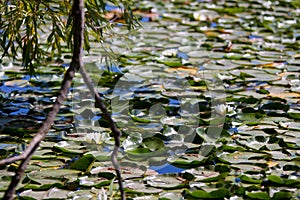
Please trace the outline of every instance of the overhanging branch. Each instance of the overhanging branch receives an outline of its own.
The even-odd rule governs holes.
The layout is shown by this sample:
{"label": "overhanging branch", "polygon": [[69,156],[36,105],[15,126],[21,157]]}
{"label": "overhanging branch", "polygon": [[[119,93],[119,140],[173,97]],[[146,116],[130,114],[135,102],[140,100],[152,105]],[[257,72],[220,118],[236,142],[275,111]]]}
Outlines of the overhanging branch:
{"label": "overhanging branch", "polygon": [[28,146],[21,156],[15,158],[10,158],[3,160],[0,164],[7,164],[16,161],[16,158],[22,159],[22,161],[15,175],[12,179],[10,184],[3,198],[3,199],[8,200],[12,200],[15,192],[16,187],[22,178],[25,170],[32,156],[38,147],[40,143],[45,137],[54,121],[56,115],[67,96],[70,87],[76,71],[82,66],[82,58],[84,26],[84,0],[74,0],[73,9],[73,13],[74,21],[73,19],[74,33],[73,37],[74,45],[72,61],[65,75],[58,95],[52,109],[47,116],[46,120],[44,122],[38,132],[33,138]]}

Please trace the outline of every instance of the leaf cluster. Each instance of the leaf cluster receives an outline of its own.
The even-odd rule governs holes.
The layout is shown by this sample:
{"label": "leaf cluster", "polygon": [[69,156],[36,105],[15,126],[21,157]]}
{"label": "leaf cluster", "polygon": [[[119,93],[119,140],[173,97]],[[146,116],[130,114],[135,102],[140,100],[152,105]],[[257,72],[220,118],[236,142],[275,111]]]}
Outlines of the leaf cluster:
{"label": "leaf cluster", "polygon": [[[36,65],[47,59],[51,60],[55,57],[60,57],[63,52],[72,48],[72,36],[73,30],[72,23],[73,19],[72,0],[35,0],[31,1],[23,0],[5,0],[0,2],[0,50],[2,54],[2,58],[6,56],[15,59],[22,58],[22,66],[27,67],[32,73]],[[130,1],[122,1],[86,0],[85,3],[85,24],[84,47],[87,52],[90,48],[90,40],[101,42],[103,39],[103,32],[111,31],[114,24],[112,19],[105,17],[108,12],[107,6],[112,6],[121,13],[126,25],[128,29],[132,29],[138,24],[134,17],[130,8]]]}

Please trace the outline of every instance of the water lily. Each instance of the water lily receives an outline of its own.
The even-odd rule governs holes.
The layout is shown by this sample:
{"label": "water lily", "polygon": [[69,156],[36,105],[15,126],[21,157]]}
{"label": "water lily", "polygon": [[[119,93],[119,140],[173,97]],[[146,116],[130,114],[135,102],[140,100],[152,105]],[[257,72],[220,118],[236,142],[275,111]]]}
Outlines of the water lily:
{"label": "water lily", "polygon": [[166,49],[168,50],[164,50],[162,53],[163,56],[171,57],[175,57],[177,55],[178,51],[178,49]]}
{"label": "water lily", "polygon": [[110,138],[110,137],[109,133],[105,132],[104,133],[100,133],[96,132],[97,133],[88,133],[84,138],[85,141],[89,143],[101,144],[105,141],[109,140]]}
{"label": "water lily", "polygon": [[227,104],[218,104],[220,105],[216,105],[214,108],[217,114],[224,116],[225,115],[228,113],[228,114],[232,114],[234,111],[234,107],[231,106]]}

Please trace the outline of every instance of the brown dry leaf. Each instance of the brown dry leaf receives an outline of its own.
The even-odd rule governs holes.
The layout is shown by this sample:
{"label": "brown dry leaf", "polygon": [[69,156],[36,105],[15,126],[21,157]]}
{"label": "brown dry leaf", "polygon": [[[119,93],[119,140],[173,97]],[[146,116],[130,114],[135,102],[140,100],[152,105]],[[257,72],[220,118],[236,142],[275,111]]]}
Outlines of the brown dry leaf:
{"label": "brown dry leaf", "polygon": [[187,74],[194,75],[198,74],[198,69],[194,68],[184,67],[186,66],[179,66],[181,67],[177,67],[167,68],[166,71],[169,72],[175,72],[173,71],[179,72],[183,72]]}
{"label": "brown dry leaf", "polygon": [[116,18],[119,19],[123,19],[123,16],[124,12],[120,9],[113,9],[115,10],[111,10],[111,11],[106,13],[104,16],[104,18],[108,19],[106,20],[111,20]]}
{"label": "brown dry leaf", "polygon": [[298,73],[292,72],[283,72],[278,74],[276,74],[280,77],[285,77],[289,75],[296,75],[297,77]]}
{"label": "brown dry leaf", "polygon": [[294,58],[300,58],[300,53],[298,53],[294,55]]}
{"label": "brown dry leaf", "polygon": [[158,175],[158,171],[157,173],[156,171],[151,169],[147,169],[145,173],[144,174],[145,176],[149,176]]}
{"label": "brown dry leaf", "polygon": [[136,11],[134,11],[134,14],[137,15],[141,15],[143,17],[147,17],[151,19],[151,21],[154,21],[159,19],[160,17],[161,16],[157,13],[151,12],[152,11],[148,12]]}
{"label": "brown dry leaf", "polygon": [[278,163],[273,161],[269,161],[266,163],[268,166],[268,167],[272,168],[270,167],[274,167],[280,164]]}
{"label": "brown dry leaf", "polygon": [[5,86],[9,86],[13,87],[20,86],[20,87],[24,86],[29,85],[29,84],[28,80],[14,80],[10,81],[6,81],[4,84]]}
{"label": "brown dry leaf", "polygon": [[203,32],[205,33],[207,37],[216,37],[220,35],[221,34],[215,31],[209,31],[211,30]]}
{"label": "brown dry leaf", "polygon": [[268,63],[260,65],[256,66],[258,67],[267,68],[279,67],[283,65],[285,63],[281,62],[275,62],[271,63]]}
{"label": "brown dry leaf", "polygon": [[105,19],[110,20],[114,18],[115,14],[113,12],[109,12],[105,14],[104,17]]}
{"label": "brown dry leaf", "polygon": [[300,98],[300,93],[292,92],[288,92],[286,93],[270,93],[268,96],[281,98],[282,99],[296,98]]}
{"label": "brown dry leaf", "polygon": [[[123,21],[120,19],[124,19],[124,14],[123,10],[119,9],[115,9],[108,12],[103,16],[108,20],[111,20],[116,18],[116,19],[120,21],[120,20]],[[134,14],[137,15],[141,15],[143,17],[147,17],[151,19],[151,21],[154,21],[159,19],[160,15],[157,13],[148,12],[134,11]]]}

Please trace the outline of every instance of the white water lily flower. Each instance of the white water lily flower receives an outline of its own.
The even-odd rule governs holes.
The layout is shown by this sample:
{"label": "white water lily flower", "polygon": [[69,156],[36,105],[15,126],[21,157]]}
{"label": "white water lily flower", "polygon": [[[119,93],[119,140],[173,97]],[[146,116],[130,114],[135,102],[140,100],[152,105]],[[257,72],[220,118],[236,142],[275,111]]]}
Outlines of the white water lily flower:
{"label": "white water lily flower", "polygon": [[219,15],[216,11],[210,10],[201,9],[200,11],[197,11],[193,13],[193,16],[195,20],[200,21],[211,21],[219,17]]}
{"label": "white water lily flower", "polygon": [[109,140],[110,138],[109,132],[108,134],[107,132],[101,133],[97,132],[95,133],[88,133],[84,138],[85,141],[89,143],[101,144],[105,141]]}
{"label": "white water lily flower", "polygon": [[177,55],[178,51],[178,49],[166,49],[168,50],[164,50],[162,53],[163,56],[174,57]]}
{"label": "white water lily flower", "polygon": [[61,141],[55,144],[55,146],[61,147],[65,147],[69,145],[71,145],[67,142],[65,141]]}
{"label": "white water lily flower", "polygon": [[227,104],[218,104],[220,105],[216,105],[214,108],[217,114],[222,115],[226,115],[227,113],[229,114],[234,112],[234,108]]}
{"label": "white water lily flower", "polygon": [[222,115],[226,115],[226,110],[227,106],[224,104],[218,104],[220,105],[216,105],[214,108],[217,114]]}
{"label": "white water lily flower", "polygon": [[228,74],[219,74],[221,73],[217,74],[217,76],[220,80],[231,79],[233,78],[233,76]]}

